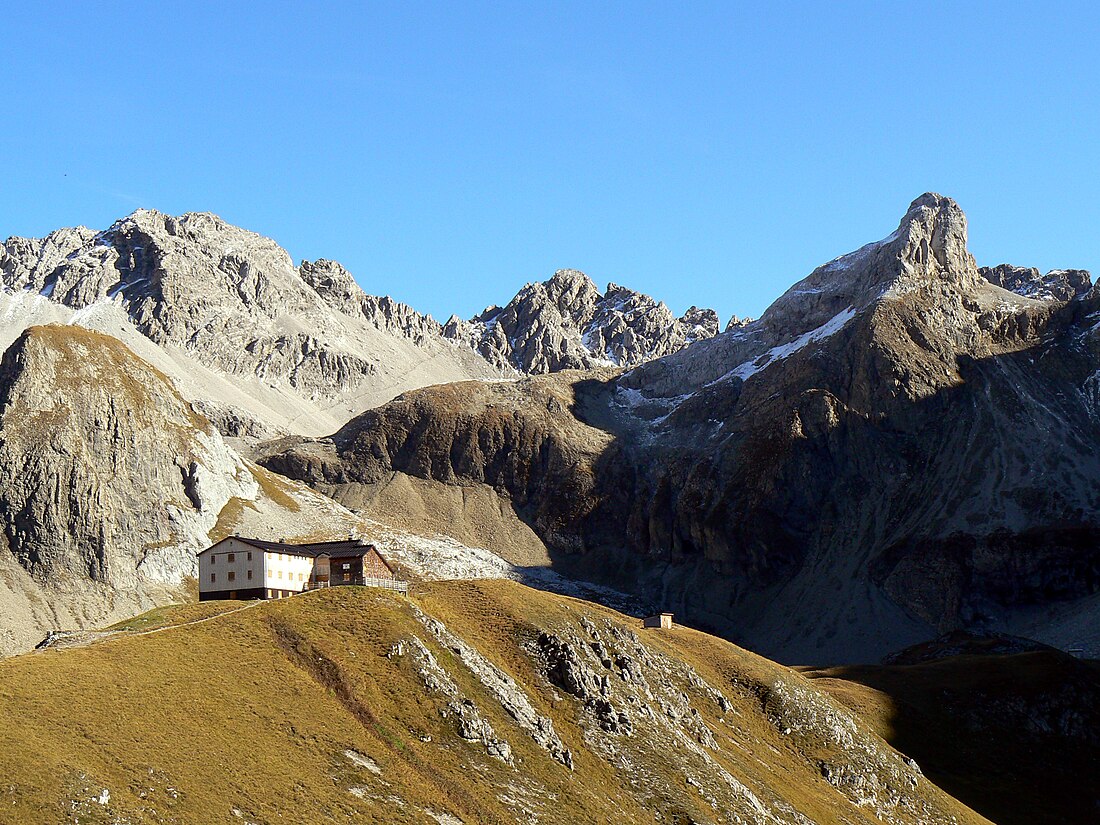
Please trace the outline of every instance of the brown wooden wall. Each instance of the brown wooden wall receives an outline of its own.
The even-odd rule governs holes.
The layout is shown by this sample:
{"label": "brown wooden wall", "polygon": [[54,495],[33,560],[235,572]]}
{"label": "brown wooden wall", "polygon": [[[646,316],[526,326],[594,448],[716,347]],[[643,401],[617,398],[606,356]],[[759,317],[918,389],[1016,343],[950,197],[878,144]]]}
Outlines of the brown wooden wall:
{"label": "brown wooden wall", "polygon": [[363,575],[366,577],[376,578],[393,579],[394,575],[375,548],[371,547],[363,556]]}

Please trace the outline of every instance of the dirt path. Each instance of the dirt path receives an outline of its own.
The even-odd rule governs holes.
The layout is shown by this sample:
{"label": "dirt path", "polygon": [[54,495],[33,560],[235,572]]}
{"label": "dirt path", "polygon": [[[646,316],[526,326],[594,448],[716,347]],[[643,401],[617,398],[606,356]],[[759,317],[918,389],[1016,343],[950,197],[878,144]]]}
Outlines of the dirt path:
{"label": "dirt path", "polygon": [[132,637],[157,633],[196,625],[230,616],[263,604],[265,600],[253,600],[245,603],[240,607],[213,615],[177,624],[171,624],[146,630],[108,630],[104,631],[82,630],[51,632],[40,646],[28,653],[38,653],[50,650],[63,650],[81,647],[119,637]]}

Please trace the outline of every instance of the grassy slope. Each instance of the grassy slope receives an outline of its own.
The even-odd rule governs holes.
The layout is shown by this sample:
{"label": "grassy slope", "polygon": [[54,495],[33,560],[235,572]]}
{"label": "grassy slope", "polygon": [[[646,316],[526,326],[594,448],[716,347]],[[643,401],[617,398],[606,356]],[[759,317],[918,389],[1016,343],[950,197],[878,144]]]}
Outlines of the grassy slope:
{"label": "grassy slope", "polygon": [[909,666],[860,666],[804,670],[805,675],[851,709],[894,746],[915,758],[929,777],[946,790],[1002,825],[1038,825],[1100,821],[1100,677],[1100,667],[1053,651],[994,656],[965,655]]}
{"label": "grassy slope", "polygon": [[[0,822],[309,822],[434,822],[427,811],[448,812],[468,823],[525,821],[524,806],[540,811],[543,822],[654,822],[630,771],[586,750],[581,704],[548,685],[520,645],[543,629],[575,624],[582,615],[640,629],[639,622],[598,606],[495,581],[433,584],[420,590],[414,601],[518,680],[540,713],[548,716],[577,761],[573,773],[546,756],[448,651],[432,640],[405,599],[385,592],[350,587],[318,592],[144,635],[120,636],[85,648],[37,653],[0,661],[0,716],[4,721],[4,746],[0,750]],[[700,632],[678,629],[641,635],[648,647],[687,662],[734,702],[730,714],[704,705],[703,714],[722,748],[715,756],[724,768],[759,793],[785,799],[816,823],[878,821],[853,805],[822,778],[816,753],[802,751],[769,722],[760,696],[776,677],[799,680],[789,671]],[[515,751],[515,770],[488,756],[482,746],[459,739],[441,698],[425,691],[409,656],[386,656],[396,642],[420,637]],[[719,817],[687,784],[674,747],[635,738],[621,746],[660,781],[666,814],[664,821],[717,821]],[[921,791],[938,809],[957,816],[960,825],[986,821],[925,783]],[[207,618],[212,611],[192,605],[173,615],[163,611],[131,626],[148,628]],[[376,761],[380,775],[348,758],[349,749]],[[111,793],[107,805],[95,801],[106,787]]]}

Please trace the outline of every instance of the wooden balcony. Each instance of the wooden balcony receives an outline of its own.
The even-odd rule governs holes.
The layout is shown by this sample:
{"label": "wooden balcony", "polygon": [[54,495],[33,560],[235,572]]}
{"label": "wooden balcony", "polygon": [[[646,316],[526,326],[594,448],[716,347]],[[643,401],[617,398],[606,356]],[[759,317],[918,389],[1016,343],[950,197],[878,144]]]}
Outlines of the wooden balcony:
{"label": "wooden balcony", "polygon": [[328,581],[309,581],[304,588],[302,592],[333,587],[351,585],[371,587],[395,591],[407,595],[409,587],[408,582],[394,579],[367,577],[359,577],[346,580]]}

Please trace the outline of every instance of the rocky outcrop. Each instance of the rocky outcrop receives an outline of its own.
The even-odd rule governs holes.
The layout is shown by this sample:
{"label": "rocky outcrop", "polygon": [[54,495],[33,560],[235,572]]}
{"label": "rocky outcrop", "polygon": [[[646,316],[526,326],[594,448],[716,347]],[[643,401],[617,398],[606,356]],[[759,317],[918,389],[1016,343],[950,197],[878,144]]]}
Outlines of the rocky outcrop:
{"label": "rocky outcrop", "polygon": [[624,373],[521,381],[491,388],[469,384],[417,392],[352,421],[326,444],[299,445],[268,459],[268,466],[313,483],[353,484],[395,471],[457,485],[488,484],[513,501],[517,510],[556,553],[556,565],[653,598],[773,656],[801,661],[878,658],[888,651],[955,627],[991,624],[1006,630],[1033,604],[1065,604],[1098,591],[1100,576],[1091,546],[1100,535],[1094,515],[1100,502],[1100,424],[1095,387],[1100,368],[1100,343],[1094,330],[1100,298],[1034,301],[988,283],[967,250],[966,219],[955,201],[929,193],[915,200],[892,235],[821,266],[777,300],[759,320]]}
{"label": "rocky outcrop", "polygon": [[245,439],[250,442],[265,441],[288,435],[284,430],[269,426],[245,410],[235,405],[206,400],[192,401],[192,408],[211,422],[222,435],[229,438]]}
{"label": "rocky outcrop", "polygon": [[304,261],[298,270],[303,280],[313,288],[329,306],[349,316],[362,318],[382,331],[409,338],[418,345],[423,345],[440,336],[443,328],[428,315],[422,315],[407,305],[396,301],[387,296],[378,297],[365,293],[345,268],[338,263],[322,259],[315,262]]}
{"label": "rocky outcrop", "polygon": [[558,270],[549,281],[527,285],[505,308],[492,306],[467,323],[453,316],[442,329],[446,337],[468,344],[494,365],[531,374],[613,365],[629,367],[678,350],[697,340],[714,336],[720,331],[717,314],[712,310],[692,307],[679,319],[663,304],[645,295],[611,283],[602,295],[589,277],[575,270]]}
{"label": "rocky outcrop", "polygon": [[174,584],[193,570],[194,553],[205,545],[221,511],[232,497],[255,498],[258,485],[242,461],[225,446],[219,434],[178,396],[163,375],[139,361],[117,340],[73,327],[31,328],[5,354],[0,370],[0,519],[10,552],[35,579],[82,578],[124,589],[137,589],[142,580]]}
{"label": "rocky outcrop", "polygon": [[0,612],[0,654],[31,647],[51,628],[94,626],[181,596],[184,578],[196,575],[195,553],[238,527],[269,538],[328,530],[344,536],[358,525],[354,516],[329,499],[273,475],[242,459],[208,420],[183,399],[163,373],[142,360],[118,340],[77,326],[30,327],[5,353],[0,364]]}
{"label": "rocky outcrop", "polygon": [[982,276],[991,283],[1022,296],[1042,300],[1068,301],[1086,293],[1091,287],[1091,274],[1085,270],[1052,270],[1044,275],[1037,269],[1001,264],[993,267],[982,267],[979,271]]}
{"label": "rocky outcrop", "polygon": [[[414,609],[415,615],[436,640],[452,652],[469,672],[484,686],[522,731],[527,735],[552,758],[569,769],[573,770],[573,757],[554,730],[553,720],[537,712],[522,687],[510,676],[470,645],[453,633],[439,620],[428,616],[418,609]],[[503,761],[509,761],[508,756],[502,755]]]}
{"label": "rocky outcrop", "polygon": [[741,318],[734,314],[730,319],[725,328],[726,332],[734,331],[743,327],[747,326],[752,323],[754,319],[750,318]]}

